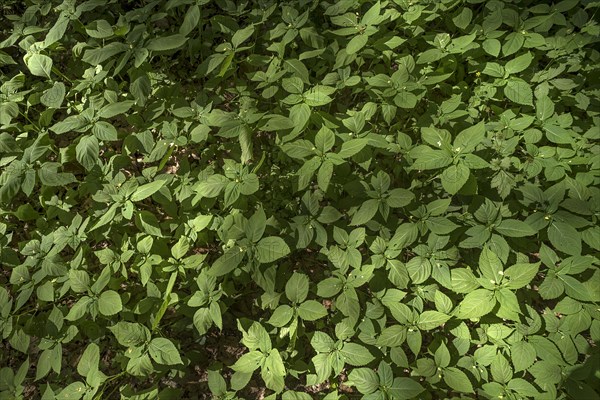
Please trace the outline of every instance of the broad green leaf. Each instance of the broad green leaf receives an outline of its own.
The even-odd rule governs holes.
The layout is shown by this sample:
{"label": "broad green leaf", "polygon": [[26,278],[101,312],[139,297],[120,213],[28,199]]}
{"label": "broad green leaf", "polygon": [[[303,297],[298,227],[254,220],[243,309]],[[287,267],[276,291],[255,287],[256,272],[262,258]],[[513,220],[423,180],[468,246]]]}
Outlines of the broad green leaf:
{"label": "broad green leaf", "polygon": [[214,262],[209,270],[209,273],[214,276],[221,276],[226,274],[234,270],[241,262],[245,255],[245,253],[240,247],[235,247],[225,253]]}
{"label": "broad green leaf", "polygon": [[395,398],[403,400],[406,399],[411,399],[416,397],[420,394],[425,391],[424,387],[414,379],[406,377],[398,377],[394,379],[392,386],[388,388],[388,392]]}
{"label": "broad green leaf", "polygon": [[92,132],[99,140],[106,141],[115,141],[118,139],[118,135],[117,131],[115,127],[109,123],[105,121],[97,121],[92,127]]}
{"label": "broad green leaf", "polygon": [[354,54],[361,50],[367,43],[369,38],[368,36],[363,34],[359,34],[359,35],[354,36],[349,42],[346,48],[347,55],[348,54]]}
{"label": "broad green leaf", "polygon": [[577,256],[575,255],[580,255],[582,250],[581,237],[578,231],[569,224],[564,222],[556,221],[552,221],[547,231],[548,235],[548,238],[553,246],[557,249],[567,254]]}
{"label": "broad green leaf", "polygon": [[491,364],[490,369],[493,379],[497,382],[502,384],[506,384],[512,379],[513,373],[512,369],[507,359],[501,354],[497,354],[495,358]]}
{"label": "broad green leaf", "polygon": [[333,99],[328,95],[321,90],[320,86],[316,86],[316,87],[308,91],[303,94],[304,100],[307,105],[313,107],[323,106],[330,103]]}
{"label": "broad green leaf", "polygon": [[399,207],[403,207],[409,204],[415,197],[413,193],[406,189],[398,188],[390,191],[387,200],[386,198],[386,203],[391,207],[395,208]]}
{"label": "broad green leaf", "polygon": [[536,352],[534,347],[529,343],[524,341],[520,341],[511,345],[510,352],[511,350],[511,360],[515,368],[515,372],[524,371],[528,369],[535,362],[536,358]]}
{"label": "broad green leaf", "polygon": [[501,44],[499,40],[495,39],[486,39],[482,44],[483,49],[489,54],[493,56],[493,57],[497,57],[499,55],[501,48]]}
{"label": "broad green leaf", "polygon": [[340,352],[346,363],[353,366],[363,366],[368,364],[376,358],[371,354],[367,348],[361,345],[354,343],[345,343],[343,347]]}
{"label": "broad green leaf", "polygon": [[78,381],[70,384],[60,391],[56,396],[56,400],[78,400],[82,398],[86,391],[86,387],[84,383]]}
{"label": "broad green leaf", "polygon": [[505,66],[505,70],[507,74],[515,74],[523,71],[528,68],[533,60],[533,55],[529,52],[521,55],[507,62]]}
{"label": "broad green leaf", "polygon": [[453,165],[444,170],[441,176],[442,185],[447,192],[451,194],[456,194],[465,184],[469,178],[470,172],[468,168],[462,164],[456,164],[458,165]]}
{"label": "broad green leaf", "polygon": [[417,326],[422,330],[429,330],[434,329],[438,327],[443,324],[450,319],[450,316],[440,312],[436,311],[424,311],[419,317],[417,322]]}
{"label": "broad green leaf", "polygon": [[464,153],[473,151],[476,147],[478,145],[482,142],[485,137],[486,129],[483,121],[465,129],[458,134],[454,140],[454,147],[456,152],[462,152]]}
{"label": "broad green leaf", "polygon": [[106,316],[110,316],[119,313],[122,309],[122,303],[121,298],[118,293],[112,290],[107,290],[109,291],[102,292],[98,299],[98,309],[100,313]]}
{"label": "broad green leaf", "polygon": [[270,318],[267,322],[272,325],[276,327],[281,327],[287,325],[292,318],[293,314],[293,309],[289,306],[284,304],[277,307],[274,311]]}
{"label": "broad green leaf", "polygon": [[53,62],[51,58],[45,55],[41,54],[31,54],[24,57],[25,62],[29,70],[33,75],[46,78],[51,78],[51,71],[53,66]]}
{"label": "broad green leaf", "polygon": [[250,352],[243,354],[235,363],[231,368],[235,371],[250,373],[254,371],[260,367],[264,362],[266,357],[259,351],[250,351]]}
{"label": "broad green leaf", "polygon": [[101,108],[98,112],[98,116],[102,118],[112,118],[117,115],[124,114],[133,106],[134,102],[130,100],[127,101],[117,102],[109,104]]}
{"label": "broad green leaf", "polygon": [[164,51],[171,50],[179,48],[184,45],[187,39],[184,35],[180,34],[175,34],[173,35],[152,39],[147,43],[146,48],[151,51]]}
{"label": "broad green leaf", "polygon": [[90,343],[86,348],[78,362],[77,367],[77,372],[82,376],[87,377],[91,373],[98,370],[99,366],[100,356],[100,347],[94,343]]}
{"label": "broad green leaf", "polygon": [[238,48],[240,45],[251,37],[255,30],[254,25],[250,25],[248,26],[235,32],[235,33],[232,37],[231,42],[234,47],[234,48]]}
{"label": "broad green leaf", "polygon": [[369,394],[375,392],[379,387],[379,379],[376,373],[372,369],[366,368],[354,368],[348,376],[349,380],[350,381],[346,383],[350,386],[355,386],[360,393],[365,394]]}
{"label": "broad green leaf", "polygon": [[298,272],[294,272],[290,278],[287,282],[285,286],[285,290],[286,296],[291,302],[296,303],[300,303],[304,301],[308,295],[309,289],[309,279],[307,275]]}
{"label": "broad green leaf", "polygon": [[70,116],[59,122],[58,122],[49,128],[52,131],[57,134],[61,134],[66,133],[70,131],[76,130],[86,126],[86,121],[83,117],[76,115]]}
{"label": "broad green leaf", "polygon": [[343,158],[347,158],[353,156],[359,152],[368,144],[368,140],[360,138],[358,139],[352,139],[347,141],[342,144],[340,151],[338,155]]}
{"label": "broad green leaf", "polygon": [[313,321],[325,317],[327,314],[327,309],[320,303],[314,300],[307,300],[298,306],[297,311],[300,318],[307,321]]}
{"label": "broad green leaf", "polygon": [[332,148],[335,143],[335,134],[331,130],[326,127],[322,127],[317,133],[315,137],[315,145],[316,149],[323,153],[328,152]]}
{"label": "broad green leaf", "polygon": [[64,99],[66,91],[65,86],[62,82],[55,82],[52,87],[46,90],[40,98],[41,103],[48,107],[53,108],[60,108]]}
{"label": "broad green leaf", "polygon": [[454,367],[450,367],[443,370],[443,379],[446,384],[451,388],[459,392],[466,393],[474,393],[473,387],[471,382],[466,374],[462,371]]}
{"label": "broad green leaf", "polygon": [[278,237],[267,237],[262,239],[257,243],[256,248],[256,252],[257,260],[261,263],[269,263],[275,261],[284,257],[290,254],[290,249],[286,242],[282,238]]}
{"label": "broad green leaf", "polygon": [[179,352],[175,346],[172,341],[166,338],[154,338],[150,343],[148,347],[149,353],[153,360],[158,363],[164,365],[172,365],[183,364]]}
{"label": "broad green leaf", "polygon": [[98,163],[99,155],[99,142],[95,136],[83,136],[80,140],[76,147],[76,157],[78,161],[86,170],[90,170]]}
{"label": "broad green leaf", "polygon": [[133,202],[137,202],[145,199],[149,197],[158,191],[162,187],[163,187],[166,181],[162,180],[157,180],[152,182],[139,186],[131,196],[130,199]]}
{"label": "broad green leaf", "polygon": [[[184,36],[188,35],[190,33],[197,28],[201,17],[201,13],[199,5],[193,3],[188,9],[186,13],[182,24],[179,29],[179,33]],[[213,372],[209,370],[209,377],[211,372]]]}
{"label": "broad green leaf", "polygon": [[512,237],[524,237],[533,235],[537,233],[534,229],[530,227],[527,223],[522,221],[511,219],[505,219],[499,224],[495,226],[495,230],[501,234],[505,236]]}
{"label": "broad green leaf", "polygon": [[540,264],[540,263],[531,264],[527,263],[518,263],[506,269],[505,273],[505,277],[508,278],[508,284],[505,286],[511,289],[518,289],[528,285],[537,274]]}
{"label": "broad green leaf", "polygon": [[108,328],[113,334],[120,345],[127,347],[133,347],[150,340],[150,330],[141,324],[121,321]]}
{"label": "broad green leaf", "polygon": [[508,99],[515,103],[523,105],[533,105],[533,93],[531,88],[528,83],[521,79],[512,78],[508,80],[508,81],[504,89],[504,93]]}
{"label": "broad green leaf", "polygon": [[547,139],[552,142],[558,144],[569,144],[573,142],[571,135],[568,130],[559,126],[551,124],[545,124],[544,127],[546,134]]}
{"label": "broad green leaf", "polygon": [[375,199],[366,200],[354,215],[350,224],[354,226],[364,224],[372,220],[377,212],[379,204],[379,200]]}
{"label": "broad green leaf", "polygon": [[462,319],[479,318],[491,312],[495,305],[494,294],[493,292],[485,289],[477,289],[467,294],[460,303],[455,313],[456,317]]}
{"label": "broad green leaf", "polygon": [[543,122],[551,117],[554,113],[554,109],[555,109],[553,101],[547,96],[542,96],[537,99],[536,104],[536,115],[539,120]]}

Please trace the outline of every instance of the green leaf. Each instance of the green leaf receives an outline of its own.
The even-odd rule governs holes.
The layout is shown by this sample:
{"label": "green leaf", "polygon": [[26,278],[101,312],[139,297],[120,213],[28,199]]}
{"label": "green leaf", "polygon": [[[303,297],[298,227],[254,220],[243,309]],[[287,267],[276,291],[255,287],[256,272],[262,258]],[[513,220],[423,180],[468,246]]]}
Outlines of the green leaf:
{"label": "green leaf", "polygon": [[346,48],[347,55],[348,54],[354,54],[361,50],[367,43],[369,38],[368,36],[363,34],[359,34],[359,35],[354,36],[349,42]]}
{"label": "green leaf", "polygon": [[270,318],[267,322],[272,325],[276,327],[282,327],[286,325],[292,319],[293,313],[293,309],[289,306],[284,304],[277,307],[274,311]]}
{"label": "green leaf", "polygon": [[352,139],[347,141],[342,144],[340,151],[338,155],[343,158],[347,158],[353,156],[359,152],[368,144],[368,140],[360,138],[358,139]]}
{"label": "green leaf", "polygon": [[289,247],[283,239],[279,237],[267,237],[260,240],[256,246],[256,254],[257,258],[260,263],[269,263],[275,261],[284,257],[291,253]]}
{"label": "green leaf", "polygon": [[507,56],[515,53],[522,48],[525,40],[524,35],[519,32],[513,32],[508,35],[502,47],[503,56]]}
{"label": "green leaf", "polygon": [[469,178],[470,172],[468,168],[462,164],[456,164],[458,165],[453,165],[444,170],[441,176],[442,185],[446,191],[452,195],[457,193],[465,184]]}
{"label": "green leaf", "polygon": [[369,351],[366,347],[355,343],[345,343],[343,347],[340,352],[346,363],[353,366],[363,366],[368,364],[374,360],[375,358]]}
{"label": "green leaf", "polygon": [[136,202],[141,201],[149,197],[155,193],[161,188],[162,188],[167,181],[161,180],[157,180],[152,182],[151,182],[138,187],[135,191],[131,196],[130,199],[132,202]]}
{"label": "green leaf", "polygon": [[497,57],[499,55],[501,48],[501,44],[499,40],[495,39],[486,39],[482,44],[483,49],[489,54],[493,56],[493,57]]}
{"label": "green leaf", "polygon": [[115,127],[109,123],[105,121],[97,121],[92,127],[92,132],[99,140],[106,141],[114,141],[118,140],[118,135],[117,131]]}
{"label": "green leaf", "polygon": [[486,132],[485,123],[482,121],[474,125],[465,129],[458,134],[454,140],[454,147],[457,152],[467,153],[472,151],[484,140]]}
{"label": "green leaf", "polygon": [[90,279],[89,275],[86,271],[82,270],[69,270],[69,280],[70,286],[72,290],[79,293],[84,292],[88,290],[90,286]]}
{"label": "green leaf", "polygon": [[507,74],[515,74],[523,71],[528,68],[533,60],[533,55],[529,52],[521,55],[507,62],[505,66],[505,70]]}
{"label": "green leaf", "polygon": [[183,364],[179,352],[173,343],[169,339],[165,338],[154,338],[150,343],[148,347],[149,353],[153,360],[158,363],[164,365],[172,365]]}
{"label": "green leaf", "polygon": [[422,330],[429,330],[434,329],[438,327],[443,324],[450,319],[450,316],[440,312],[436,311],[424,311],[419,317],[417,322],[417,326]]}
{"label": "green leaf", "polygon": [[536,117],[542,122],[548,119],[553,116],[555,108],[553,101],[547,96],[542,96],[537,99],[536,104]]}
{"label": "green leaf", "polygon": [[455,313],[456,317],[462,319],[479,318],[491,312],[495,305],[494,294],[493,292],[485,289],[476,289],[466,295],[459,305]]}
{"label": "green leaf", "polygon": [[327,152],[334,146],[335,142],[335,134],[331,130],[326,127],[322,127],[317,133],[315,137],[315,145],[316,149],[323,153]]}
{"label": "green leaf", "polygon": [[108,328],[114,335],[120,345],[127,347],[133,347],[150,340],[150,332],[148,328],[141,324],[121,321]]}
{"label": "green leaf", "polygon": [[214,262],[209,270],[209,273],[214,276],[221,276],[226,274],[234,270],[240,264],[244,257],[245,253],[240,247],[235,247],[225,253]]}
{"label": "green leaf", "polygon": [[305,103],[309,106],[314,107],[322,106],[330,103],[333,99],[322,90],[320,85],[315,87],[304,93],[303,95]]}
{"label": "green leaf", "polygon": [[417,397],[421,393],[425,391],[424,387],[413,379],[406,377],[398,377],[394,379],[392,386],[388,388],[388,392],[396,399],[404,400],[411,399]]}
{"label": "green leaf", "polygon": [[[197,28],[200,21],[201,15],[200,7],[196,4],[192,4],[188,9],[186,13],[182,24],[179,29],[179,33],[184,36],[188,35],[190,33]],[[210,373],[215,371],[209,371],[209,384],[210,382]]]}
{"label": "green leaf", "polygon": [[570,255],[580,255],[582,250],[581,237],[578,231],[569,224],[564,222],[556,221],[552,221],[547,231],[549,240],[556,249]]}
{"label": "green leaf", "polygon": [[502,281],[504,272],[502,263],[498,256],[487,246],[485,246],[480,255],[479,262],[479,268],[485,280],[493,281],[493,285],[498,284]]}
{"label": "green leaf", "polygon": [[59,122],[58,122],[49,128],[52,131],[57,134],[61,134],[65,133],[82,128],[87,124],[85,119],[83,117],[76,115],[70,116]]}
{"label": "green leaf", "polygon": [[[212,394],[216,396],[220,396],[224,395],[227,391],[227,384],[225,380],[219,371],[209,370],[207,372],[207,382],[210,390]],[[192,7],[198,7],[196,4]]]}
{"label": "green leaf", "polygon": [[552,142],[558,144],[569,144],[573,142],[571,135],[568,130],[559,126],[551,124],[545,124],[544,127],[546,134],[547,139]]}
{"label": "green leaf", "polygon": [[333,164],[330,160],[325,160],[321,165],[318,171],[317,177],[317,181],[319,188],[325,192],[327,192],[333,173]]}
{"label": "green leaf", "polygon": [[195,188],[196,192],[203,197],[207,197],[211,198],[216,197],[220,194],[230,181],[224,176],[216,174],[210,176],[205,180],[199,183]]}
{"label": "green leaf", "polygon": [[308,295],[309,289],[309,279],[307,275],[295,272],[294,272],[291,277],[287,282],[285,286],[285,290],[286,296],[291,302],[296,303],[300,303],[304,301]]}
{"label": "green leaf", "polygon": [[443,376],[444,382],[451,388],[459,392],[466,393],[474,393],[474,391],[471,382],[465,373],[457,368],[453,367],[448,368],[444,369]]}
{"label": "green leaf", "polygon": [[510,348],[511,356],[511,360],[514,366],[516,372],[524,371],[528,369],[535,362],[536,358],[536,352],[534,346],[527,342],[523,341],[518,341],[520,342],[513,343]]}
{"label": "green leaf", "polygon": [[234,48],[238,48],[240,45],[251,37],[255,30],[254,25],[250,25],[240,30],[236,31],[232,37],[231,42],[234,47]]}
{"label": "green leaf", "polygon": [[90,170],[98,163],[99,155],[99,142],[95,136],[83,136],[80,140],[76,147],[76,156],[77,160],[86,170]]}
{"label": "green leaf", "polygon": [[122,305],[121,298],[118,293],[112,290],[107,290],[109,291],[102,292],[98,299],[98,309],[100,313],[106,316],[110,316],[118,313],[123,309]]}
{"label": "green leaf", "polygon": [[390,191],[386,202],[389,206],[394,208],[403,207],[409,204],[414,199],[415,195],[410,191],[406,189],[398,188]]}
{"label": "green leaf", "polygon": [[521,79],[516,78],[512,78],[508,80],[508,81],[504,89],[504,93],[508,99],[515,103],[523,105],[533,105],[533,93],[531,88],[528,83]]}
{"label": "green leaf", "polygon": [[372,369],[366,368],[354,368],[348,376],[350,382],[346,382],[346,385],[351,386],[355,386],[360,393],[365,394],[369,394],[375,392],[379,387],[379,379],[376,373]]}
{"label": "green leaf", "polygon": [[313,300],[308,300],[299,305],[297,310],[300,318],[307,321],[314,321],[321,318],[325,317],[328,313],[326,308],[322,304],[317,301]]}
{"label": "green leaf", "polygon": [[25,62],[29,70],[33,75],[47,78],[51,78],[51,71],[53,66],[53,62],[51,58],[45,55],[38,54],[25,55]]}
{"label": "green leaf", "polygon": [[146,48],[151,51],[164,51],[171,50],[179,48],[184,45],[187,39],[184,35],[180,34],[174,34],[174,35],[163,37],[159,37],[151,40],[147,43]]}
{"label": "green leaf", "polygon": [[251,373],[260,367],[264,363],[265,357],[262,352],[258,351],[251,351],[241,356],[231,368],[235,371],[247,373]]}
{"label": "green leaf", "polygon": [[525,222],[517,220],[511,219],[505,219],[499,224],[495,226],[495,230],[501,234],[505,236],[512,237],[524,237],[534,235],[538,233]]}
{"label": "green leaf", "polygon": [[66,91],[65,86],[62,82],[55,82],[52,87],[46,90],[40,98],[41,103],[48,107],[53,108],[60,108],[64,99]]}
{"label": "green leaf", "polygon": [[372,220],[377,212],[379,205],[379,200],[375,199],[366,200],[354,215],[350,224],[352,226],[361,225],[366,223]]}
{"label": "green leaf", "polygon": [[501,354],[497,354],[495,358],[491,364],[490,368],[494,381],[502,384],[506,384],[512,379],[513,373],[512,369],[509,363],[505,357]]}
{"label": "green leaf", "polygon": [[56,395],[55,400],[77,400],[81,399],[86,392],[86,387],[84,383],[78,381],[70,384],[63,389]]}
{"label": "green leaf", "polygon": [[130,109],[134,102],[130,100],[126,101],[118,102],[111,103],[101,108],[98,112],[98,116],[102,118],[112,118],[118,115],[126,113]]}
{"label": "green leaf", "polygon": [[505,286],[510,289],[519,289],[529,284],[532,280],[537,274],[540,264],[540,263],[531,264],[527,263],[518,263],[506,269],[505,273],[505,277],[508,278],[508,284]]}
{"label": "green leaf", "polygon": [[82,376],[87,377],[91,373],[98,370],[100,358],[100,348],[96,343],[91,343],[87,345],[77,365],[77,372]]}

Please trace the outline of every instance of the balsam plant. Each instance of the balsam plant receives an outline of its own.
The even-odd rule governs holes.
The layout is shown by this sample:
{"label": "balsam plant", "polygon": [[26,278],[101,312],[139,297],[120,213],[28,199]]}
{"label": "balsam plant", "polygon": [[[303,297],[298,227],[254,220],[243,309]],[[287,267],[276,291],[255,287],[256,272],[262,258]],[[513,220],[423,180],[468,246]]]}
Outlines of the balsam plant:
{"label": "balsam plant", "polygon": [[536,1],[528,0],[287,0],[127,0],[6,0],[1,2],[0,72],[0,399],[325,399],[590,399],[600,397],[600,115],[599,3],[589,0]]}

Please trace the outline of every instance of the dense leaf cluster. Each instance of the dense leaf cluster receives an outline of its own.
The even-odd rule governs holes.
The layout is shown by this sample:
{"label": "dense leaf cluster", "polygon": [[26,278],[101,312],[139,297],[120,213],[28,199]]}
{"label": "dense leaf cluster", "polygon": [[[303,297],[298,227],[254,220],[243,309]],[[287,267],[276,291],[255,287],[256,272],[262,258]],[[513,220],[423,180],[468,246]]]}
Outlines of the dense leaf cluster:
{"label": "dense leaf cluster", "polygon": [[496,0],[290,0],[135,0],[3,0],[0,32],[0,336],[0,399],[281,398],[285,400],[362,398],[366,400],[465,398],[597,399],[600,385],[600,225],[600,70],[598,2],[571,0],[552,2]]}

